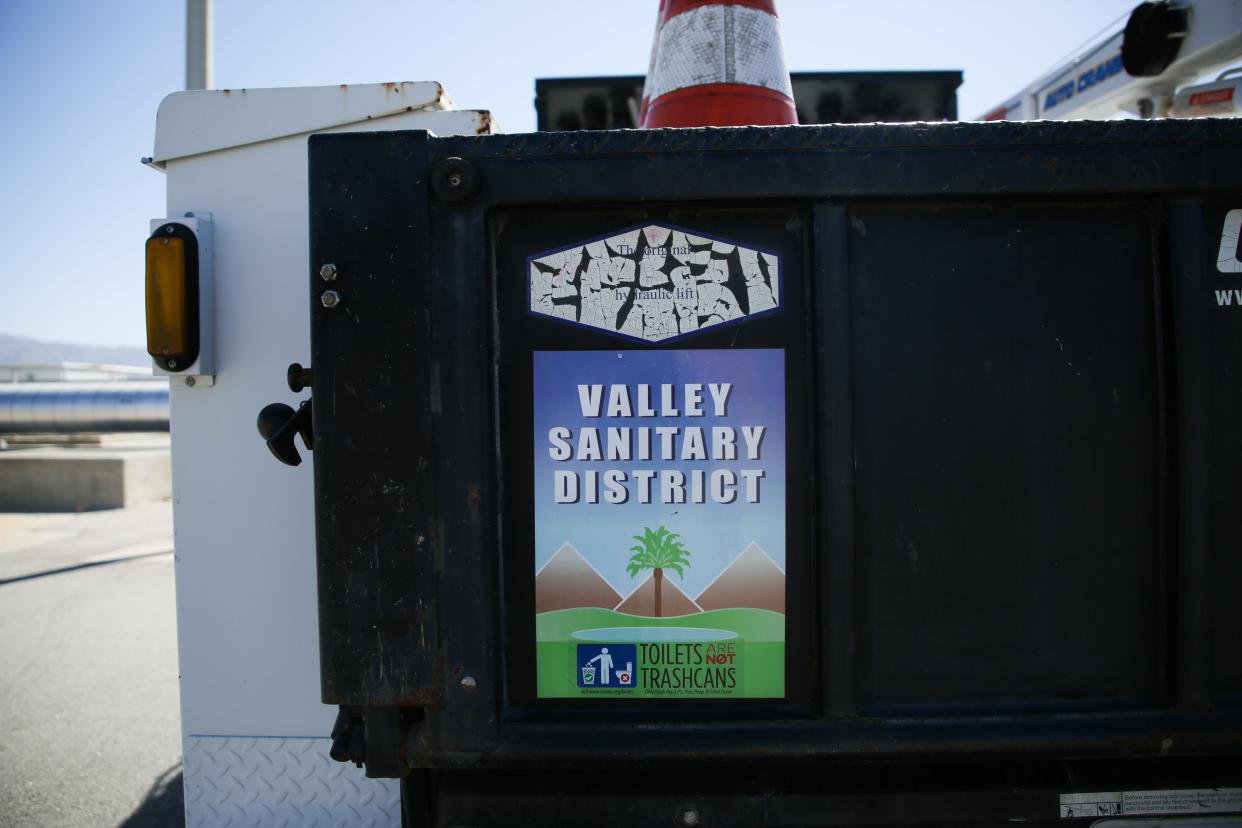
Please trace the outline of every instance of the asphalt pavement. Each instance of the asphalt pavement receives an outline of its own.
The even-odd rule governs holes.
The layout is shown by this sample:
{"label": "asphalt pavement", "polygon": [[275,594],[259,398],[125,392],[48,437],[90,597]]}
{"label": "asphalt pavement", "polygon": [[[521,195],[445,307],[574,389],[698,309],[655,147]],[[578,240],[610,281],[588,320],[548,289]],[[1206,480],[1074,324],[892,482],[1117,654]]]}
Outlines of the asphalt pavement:
{"label": "asphalt pavement", "polygon": [[171,504],[162,502],[127,509],[77,514],[0,514],[0,718],[4,723],[0,747],[0,826],[169,826],[183,823]]}

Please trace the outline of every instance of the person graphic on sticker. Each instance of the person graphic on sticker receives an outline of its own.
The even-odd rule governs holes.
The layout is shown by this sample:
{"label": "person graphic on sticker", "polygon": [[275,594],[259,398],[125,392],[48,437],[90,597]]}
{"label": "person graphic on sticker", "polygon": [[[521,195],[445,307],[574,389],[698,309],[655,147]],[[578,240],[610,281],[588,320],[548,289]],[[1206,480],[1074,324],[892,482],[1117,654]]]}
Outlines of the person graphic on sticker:
{"label": "person graphic on sticker", "polygon": [[601,684],[606,685],[610,684],[610,672],[613,666],[613,661],[607,647],[603,647],[598,655],[588,661],[587,664],[590,665],[599,662],[599,667],[601,678]]}

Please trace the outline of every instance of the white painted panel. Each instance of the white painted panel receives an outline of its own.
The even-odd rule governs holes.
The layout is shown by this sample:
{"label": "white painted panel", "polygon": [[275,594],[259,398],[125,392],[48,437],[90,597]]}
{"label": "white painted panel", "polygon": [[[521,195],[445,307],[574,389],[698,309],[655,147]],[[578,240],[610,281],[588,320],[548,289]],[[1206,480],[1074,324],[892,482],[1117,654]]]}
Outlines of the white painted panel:
{"label": "white painted panel", "polygon": [[219,150],[378,119],[413,110],[453,108],[440,85],[434,82],[393,83],[290,88],[183,91],[168,95],[161,103],[158,112],[153,160],[158,163]]}
{"label": "white painted panel", "polygon": [[[192,735],[323,737],[331,729],[336,709],[320,705],[311,453],[297,469],[277,463],[254,429],[259,408],[273,401],[297,402],[285,384],[286,366],[295,360],[309,365],[308,218],[305,135],[168,162],[168,211],[210,210],[215,220],[217,379],[213,388],[189,388],[174,382],[171,393],[174,509],[177,552],[177,598],[183,734]],[[487,130],[486,112],[412,112],[366,124],[368,130],[429,129],[441,135]]]}

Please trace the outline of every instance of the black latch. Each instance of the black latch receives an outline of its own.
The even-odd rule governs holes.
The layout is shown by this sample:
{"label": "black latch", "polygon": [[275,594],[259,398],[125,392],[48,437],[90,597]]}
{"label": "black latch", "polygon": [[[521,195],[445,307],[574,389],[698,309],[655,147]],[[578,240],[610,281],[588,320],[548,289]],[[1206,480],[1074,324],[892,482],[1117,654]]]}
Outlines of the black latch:
{"label": "black latch", "polygon": [[[284,403],[273,403],[266,406],[259,413],[256,426],[274,456],[283,463],[292,466],[300,465],[301,457],[294,443],[294,435],[300,435],[307,450],[313,450],[312,409],[310,400],[305,400],[295,409]],[[296,393],[302,391],[312,383],[313,371],[295,362],[288,367],[286,377],[289,388]]]}
{"label": "black latch", "polygon": [[311,400],[306,400],[301,403],[297,410],[284,403],[273,403],[266,406],[260,411],[257,420],[257,428],[273,455],[283,463],[294,467],[301,463],[301,458],[294,443],[294,434],[300,434],[307,450],[313,450]]}

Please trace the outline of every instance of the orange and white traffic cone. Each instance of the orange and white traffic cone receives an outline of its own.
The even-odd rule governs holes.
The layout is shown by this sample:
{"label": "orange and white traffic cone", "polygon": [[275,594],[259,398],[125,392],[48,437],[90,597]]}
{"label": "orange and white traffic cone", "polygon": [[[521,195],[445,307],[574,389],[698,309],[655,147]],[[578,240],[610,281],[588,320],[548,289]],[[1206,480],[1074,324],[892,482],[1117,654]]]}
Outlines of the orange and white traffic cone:
{"label": "orange and white traffic cone", "polygon": [[797,119],[774,0],[661,0],[650,70],[644,85],[641,124],[643,128],[797,124]]}

